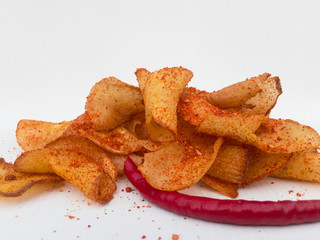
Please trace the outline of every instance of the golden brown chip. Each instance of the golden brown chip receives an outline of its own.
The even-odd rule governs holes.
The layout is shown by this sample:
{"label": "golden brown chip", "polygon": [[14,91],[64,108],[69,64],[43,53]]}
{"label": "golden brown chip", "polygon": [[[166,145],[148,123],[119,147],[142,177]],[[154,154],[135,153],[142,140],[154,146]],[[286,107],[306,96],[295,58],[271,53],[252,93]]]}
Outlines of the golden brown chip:
{"label": "golden brown chip", "polygon": [[251,98],[250,98],[243,104],[234,110],[238,112],[244,114],[263,114],[268,115],[275,106],[279,96],[282,94],[282,89],[279,77],[271,77],[271,74],[266,73],[261,75],[256,78],[256,83],[259,85],[257,86],[263,90]]}
{"label": "golden brown chip", "polygon": [[226,181],[221,180],[208,175],[204,175],[201,179],[201,180],[212,188],[227,196],[231,198],[237,198],[238,196],[238,184],[230,183]]}
{"label": "golden brown chip", "polygon": [[118,127],[112,130],[108,131],[99,131],[93,128],[93,126],[89,117],[86,113],[76,118],[63,135],[71,135],[82,136],[87,138],[102,148],[110,152],[117,154],[127,154],[140,151],[145,148],[149,150],[153,150],[158,148],[158,145],[148,140],[140,140],[133,134],[129,132],[126,128],[122,127]]}
{"label": "golden brown chip", "polygon": [[300,124],[297,122],[292,120],[274,119],[269,118],[265,120],[256,132],[257,137],[257,141],[254,145],[259,148],[267,152],[274,153],[289,153],[314,148],[319,148],[320,144],[320,136],[315,130],[310,127]]}
{"label": "golden brown chip", "polygon": [[45,148],[43,149],[39,149],[23,153],[19,158],[19,171],[30,172],[40,171],[40,169],[44,171],[44,173],[53,172],[72,184],[85,194],[89,198],[95,201],[102,203],[109,200],[113,197],[113,193],[116,189],[116,185],[114,180],[109,175],[105,173],[102,167],[97,163],[98,161],[91,158],[86,155],[74,150],[59,148]]}
{"label": "golden brown chip", "polygon": [[172,68],[166,68],[150,73],[144,69],[138,69],[136,73],[137,78],[145,103],[146,125],[147,132],[150,138],[154,141],[173,141],[177,132],[177,105],[181,94],[193,75],[191,71],[181,67],[174,67]]}
{"label": "golden brown chip", "polygon": [[230,145],[223,145],[219,150],[218,156],[206,174],[212,177],[231,183],[237,184],[241,184],[247,167],[248,159],[247,149],[243,148],[245,147]]}
{"label": "golden brown chip", "polygon": [[16,131],[16,135],[17,141],[20,147],[25,151],[33,150],[35,149],[39,149],[43,147],[48,143],[54,140],[62,135],[72,122],[66,121],[58,123],[54,123],[50,122],[33,120],[23,120],[19,121]]}
{"label": "golden brown chip", "polygon": [[59,151],[55,149],[36,149],[34,150],[28,151],[21,154],[15,161],[13,166],[14,170],[18,172],[31,173],[54,173],[50,165],[50,159],[57,156],[59,153]]}
{"label": "golden brown chip", "polygon": [[256,181],[261,180],[270,175],[278,171],[287,165],[290,160],[293,154],[281,153],[273,154],[265,152],[255,148],[249,148],[249,157],[248,166],[243,179],[243,185],[249,185]]}
{"label": "golden brown chip", "polygon": [[144,159],[143,156],[140,156],[136,154],[122,155],[114,154],[110,153],[109,156],[109,157],[116,167],[118,176],[123,176],[124,174],[124,164],[127,158],[128,157],[130,157],[132,159],[136,166],[138,166],[142,164]]}
{"label": "golden brown chip", "polygon": [[311,151],[303,151],[295,153],[294,154],[292,158],[289,162],[284,168],[272,175],[272,176],[277,177],[292,179],[315,182],[320,182],[320,153],[317,152],[312,149]]}
{"label": "golden brown chip", "polygon": [[94,128],[98,130],[108,130],[116,127],[125,122],[129,120],[135,115],[144,111],[143,99],[141,94],[139,88],[125,83],[121,81],[114,77],[110,77],[101,80],[101,81],[95,84],[91,90],[87,100],[85,108],[88,114],[92,121]]}
{"label": "golden brown chip", "polygon": [[208,135],[195,132],[193,126],[187,127],[183,124],[184,127],[178,127],[178,141],[170,143],[163,143],[161,148],[156,151],[144,154],[144,163],[138,167],[138,168],[151,186],[157,189],[168,191],[175,191],[184,189],[191,186],[200,180],[210,167],[215,159],[219,149],[223,142],[222,138],[216,138]]}
{"label": "golden brown chip", "polygon": [[261,77],[263,76],[253,77],[244,81],[239,82],[226,87],[220,90],[209,93],[201,90],[198,94],[202,97],[206,99],[209,103],[222,109],[232,108],[236,108],[241,106],[249,99],[257,95],[262,90],[257,82],[257,78]]}
{"label": "golden brown chip", "polygon": [[8,197],[16,197],[21,195],[31,187],[35,184],[40,183],[59,183],[64,180],[58,176],[54,174],[32,174],[16,172],[13,168],[13,164],[8,163],[2,158],[0,158],[0,195]]}
{"label": "golden brown chip", "polygon": [[77,152],[63,149],[59,149],[59,154],[54,157],[50,159],[50,165],[53,171],[67,181],[79,189],[86,196],[96,202],[103,203],[113,198],[113,194],[116,189],[116,185],[115,181],[111,179],[108,175],[106,175],[100,165],[85,155]]}
{"label": "golden brown chip", "polygon": [[264,115],[245,115],[237,113],[236,112],[232,113],[226,111],[218,108],[210,104],[204,99],[195,94],[191,93],[185,95],[179,102],[178,110],[179,114],[184,120],[197,127],[198,131],[216,136],[223,137],[231,138],[245,143],[252,143],[256,142],[256,138],[255,132],[262,122],[264,118]]}
{"label": "golden brown chip", "polygon": [[45,146],[45,148],[64,149],[74,151],[87,156],[97,162],[101,166],[105,173],[109,175],[114,181],[117,179],[117,170],[115,166],[109,157],[106,151],[88,139],[84,137],[76,136],[68,135],[70,136],[63,136],[50,143]]}
{"label": "golden brown chip", "polygon": [[282,94],[282,90],[280,80],[278,77],[272,77],[268,72],[263,74],[246,80],[241,82],[236,83],[217,91],[210,93],[203,91],[197,91],[198,95],[206,99],[209,103],[222,109],[225,109],[232,112],[237,112],[243,114],[250,114],[257,115],[261,114],[268,115],[277,102],[278,97]]}

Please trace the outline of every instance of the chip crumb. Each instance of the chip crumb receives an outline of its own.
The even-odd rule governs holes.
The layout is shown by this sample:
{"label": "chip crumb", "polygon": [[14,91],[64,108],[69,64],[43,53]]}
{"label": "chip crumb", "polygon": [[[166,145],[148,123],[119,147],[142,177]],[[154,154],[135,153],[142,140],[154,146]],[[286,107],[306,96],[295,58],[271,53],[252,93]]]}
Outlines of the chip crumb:
{"label": "chip crumb", "polygon": [[133,191],[134,190],[130,187],[126,187],[125,189],[126,193],[127,191],[128,193]]}
{"label": "chip crumb", "polygon": [[91,228],[91,225],[88,225],[88,228]]}
{"label": "chip crumb", "polygon": [[179,235],[175,234],[172,234],[172,240],[178,240],[179,239]]}
{"label": "chip crumb", "polygon": [[289,192],[289,194],[293,193],[295,191],[292,190],[287,191]]}
{"label": "chip crumb", "polygon": [[142,239],[146,239],[146,236],[144,235],[140,238]]}

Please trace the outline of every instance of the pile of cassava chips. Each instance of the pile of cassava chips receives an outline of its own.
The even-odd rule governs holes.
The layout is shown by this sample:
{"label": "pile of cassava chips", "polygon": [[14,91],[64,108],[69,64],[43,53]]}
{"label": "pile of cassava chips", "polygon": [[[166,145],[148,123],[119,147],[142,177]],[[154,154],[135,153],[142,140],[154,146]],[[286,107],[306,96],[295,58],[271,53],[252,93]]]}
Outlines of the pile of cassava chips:
{"label": "pile of cassava chips", "polygon": [[130,85],[114,77],[105,78],[93,86],[87,99],[84,113],[74,120],[55,123],[33,120],[22,120],[18,123],[16,132],[17,142],[25,152],[12,164],[7,163],[2,159],[0,163],[0,193],[5,196],[19,196],[35,183],[51,182],[56,183],[64,180],[74,185],[89,198],[97,202],[103,203],[112,199],[116,186],[117,177],[123,175],[124,161],[128,155],[133,160],[144,177],[151,186],[159,190],[176,191],[190,187],[201,180],[214,189],[234,199],[238,196],[238,189],[270,176],[316,182],[320,182],[320,136],[315,130],[292,120],[274,119],[268,117],[282,91],[279,78],[266,73],[243,81],[213,92],[208,92],[186,86],[194,75],[190,70],[180,67],[173,67],[151,72],[145,69],[137,69],[136,74],[139,87]]}

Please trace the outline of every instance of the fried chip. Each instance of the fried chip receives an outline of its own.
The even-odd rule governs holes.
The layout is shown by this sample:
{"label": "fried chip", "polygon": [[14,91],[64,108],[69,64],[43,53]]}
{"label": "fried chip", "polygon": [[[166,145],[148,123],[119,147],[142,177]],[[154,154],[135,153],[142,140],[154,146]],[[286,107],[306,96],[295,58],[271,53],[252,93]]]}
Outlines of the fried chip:
{"label": "fried chip", "polygon": [[193,76],[193,72],[181,67],[175,67],[173,68],[164,68],[155,72],[149,73],[144,69],[138,69],[136,73],[137,78],[145,102],[146,124],[147,133],[153,141],[173,141],[177,133],[177,105],[181,94],[186,86]]}
{"label": "fried chip", "polygon": [[19,121],[17,125],[16,134],[16,138],[19,145],[24,151],[28,151],[41,148],[45,146],[48,143],[54,140],[62,135],[72,122],[68,121],[64,121],[59,123],[45,122],[47,121],[28,120],[24,119]]}
{"label": "fried chip", "polygon": [[194,127],[190,125],[189,127],[183,122],[179,121],[178,132],[178,141],[167,143],[163,143],[161,148],[156,151],[144,154],[144,162],[138,168],[151,186],[157,189],[168,191],[175,191],[184,189],[191,186],[200,180],[210,167],[214,161],[223,142],[222,138],[216,138],[209,135],[198,133],[194,131]]}
{"label": "fried chip", "polygon": [[114,77],[110,77],[101,80],[101,81],[95,84],[91,90],[86,103],[85,108],[88,114],[92,121],[94,128],[98,130],[108,130],[116,127],[125,122],[129,120],[135,115],[144,111],[143,99],[141,94],[139,88],[125,83],[121,81]]}
{"label": "fried chip", "polygon": [[247,115],[236,113],[232,113],[218,108],[210,104],[204,99],[189,91],[184,97],[180,99],[178,110],[179,115],[186,121],[195,126],[197,126],[197,131],[205,133],[216,136],[222,137],[231,138],[244,143],[253,143],[257,141],[257,138],[255,134],[256,129],[260,126],[264,118],[264,115]]}
{"label": "fried chip", "polygon": [[288,153],[300,151],[313,148],[320,148],[320,136],[315,130],[308,126],[303,125],[295,121],[291,120],[277,119],[272,119],[270,118],[265,120],[256,132],[257,137],[257,141],[254,145],[259,148],[267,152],[274,153]]}
{"label": "fried chip", "polygon": [[256,114],[254,115],[261,114],[268,115],[275,106],[279,96],[282,94],[282,89],[279,77],[273,77],[268,73],[263,74],[256,77],[256,83],[259,85],[257,86],[263,90],[251,98],[250,98],[243,104],[234,110],[238,112],[244,114]]}
{"label": "fried chip", "polygon": [[243,177],[247,168],[248,159],[248,155],[247,151],[244,147],[232,145],[224,145],[220,148],[216,159],[212,165],[207,172],[206,175],[231,183],[238,184],[238,185],[242,183]]}
{"label": "fried chip", "polygon": [[105,173],[109,175],[115,182],[117,178],[117,171],[116,167],[113,163],[109,157],[107,152],[94,143],[88,139],[84,137],[76,136],[68,135],[70,136],[63,136],[50,143],[45,146],[45,148],[64,149],[74,151],[87,156],[97,162],[101,166]]}
{"label": "fried chip", "polygon": [[243,179],[242,186],[249,185],[255,182],[261,180],[270,175],[271,175],[286,166],[292,157],[292,154],[282,153],[267,153],[255,148],[251,147],[247,150],[249,150],[249,157],[248,166]]}
{"label": "fried chip", "polygon": [[293,157],[287,165],[279,171],[273,174],[272,176],[275,177],[300,180],[305,181],[316,182],[320,183],[320,153],[315,150],[316,149],[311,149],[311,150],[294,153]]}
{"label": "fried chip", "polygon": [[53,171],[67,181],[76,187],[86,196],[94,201],[101,203],[111,200],[116,189],[116,185],[115,181],[111,179],[108,175],[106,175],[100,165],[90,159],[85,155],[77,152],[63,149],[59,149],[59,153],[57,156],[50,159],[50,165]]}
{"label": "fried chip", "polygon": [[19,171],[28,172],[40,172],[40,168],[45,173],[51,173],[53,172],[61,177],[76,187],[89,198],[100,203],[106,202],[113,197],[113,193],[116,189],[116,185],[114,180],[109,175],[105,173],[102,167],[97,163],[98,161],[91,158],[86,155],[74,150],[60,148],[46,148],[42,149],[39,149],[26,152],[21,155],[15,163],[19,164]]}
{"label": "fried chip", "polygon": [[144,157],[136,154],[123,155],[113,154],[112,153],[108,154],[109,157],[115,166],[117,170],[117,175],[119,176],[123,176],[124,174],[124,164],[128,156],[129,157],[132,159],[136,166],[138,166],[142,164],[144,159]]}
{"label": "fried chip", "polygon": [[133,134],[129,132],[126,128],[122,127],[118,127],[112,130],[108,131],[99,131],[95,129],[92,124],[91,120],[87,114],[82,114],[75,120],[73,122],[65,132],[64,135],[69,135],[82,136],[87,138],[102,148],[109,152],[117,154],[127,154],[147,149],[151,151],[157,149],[159,146],[149,140],[140,140]]}
{"label": "fried chip", "polygon": [[58,176],[54,174],[40,174],[24,173],[16,172],[13,168],[13,164],[8,163],[2,158],[0,158],[0,195],[8,197],[16,197],[21,195],[25,192],[31,187],[35,184],[40,183],[55,183],[55,184],[59,183],[64,180]]}
{"label": "fried chip", "polygon": [[238,184],[232,183],[230,183],[226,181],[221,180],[206,174],[201,179],[201,180],[212,188],[227,196],[231,198],[237,198],[238,196]]}
{"label": "fried chip", "polygon": [[253,77],[251,78],[231,85],[224,88],[220,90],[209,93],[204,91],[199,91],[199,95],[207,100],[209,103],[222,109],[235,108],[242,106],[246,101],[255,96],[262,91],[257,82],[257,77]]}

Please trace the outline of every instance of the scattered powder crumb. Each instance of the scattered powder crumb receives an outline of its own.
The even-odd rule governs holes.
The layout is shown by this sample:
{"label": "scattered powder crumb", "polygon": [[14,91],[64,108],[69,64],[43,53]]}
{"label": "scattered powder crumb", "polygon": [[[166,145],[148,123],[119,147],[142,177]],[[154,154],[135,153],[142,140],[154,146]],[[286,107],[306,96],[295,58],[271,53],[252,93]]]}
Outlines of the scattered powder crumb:
{"label": "scattered powder crumb", "polygon": [[92,204],[89,202],[86,204],[89,206]]}
{"label": "scattered powder crumb", "polygon": [[70,219],[74,219],[76,217],[74,216],[69,215],[68,218]]}
{"label": "scattered powder crumb", "polygon": [[64,190],[63,189],[59,189],[59,192],[63,192]]}
{"label": "scattered powder crumb", "polygon": [[128,193],[133,191],[134,190],[130,187],[126,187],[125,189],[126,193],[127,191]]}
{"label": "scattered powder crumb", "polygon": [[292,190],[287,191],[290,193],[288,194],[294,193],[294,191]]}
{"label": "scattered powder crumb", "polygon": [[146,236],[144,235],[140,238],[142,239],[146,239]]}
{"label": "scattered powder crumb", "polygon": [[271,183],[272,184],[274,184],[273,180]]}
{"label": "scattered powder crumb", "polygon": [[303,194],[299,193],[296,193],[297,196],[300,197],[304,196],[304,192]]}
{"label": "scattered powder crumb", "polygon": [[53,230],[53,233],[56,233],[56,230]]}
{"label": "scattered powder crumb", "polygon": [[88,228],[91,228],[91,225],[88,225]]}
{"label": "scattered powder crumb", "polygon": [[172,240],[178,240],[179,239],[179,235],[175,234],[172,234]]}

